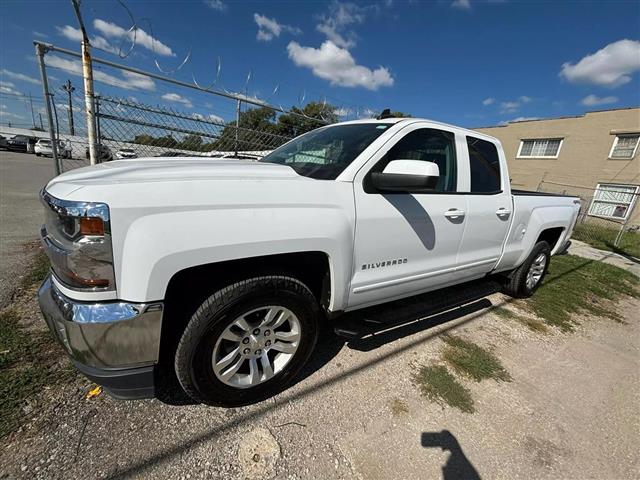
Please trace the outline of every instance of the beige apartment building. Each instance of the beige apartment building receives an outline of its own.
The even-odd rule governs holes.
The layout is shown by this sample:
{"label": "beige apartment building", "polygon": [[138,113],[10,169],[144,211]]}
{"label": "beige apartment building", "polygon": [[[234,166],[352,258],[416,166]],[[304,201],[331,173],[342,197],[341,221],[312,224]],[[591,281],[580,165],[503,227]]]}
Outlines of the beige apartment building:
{"label": "beige apartment building", "polygon": [[515,122],[502,126],[475,129],[497,138],[503,143],[510,171],[512,187],[518,189],[553,191],[579,195],[589,204],[584,206],[586,215],[620,221],[626,221],[630,224],[640,225],[640,205],[635,206],[640,195],[640,107],[589,112],[579,116]]}

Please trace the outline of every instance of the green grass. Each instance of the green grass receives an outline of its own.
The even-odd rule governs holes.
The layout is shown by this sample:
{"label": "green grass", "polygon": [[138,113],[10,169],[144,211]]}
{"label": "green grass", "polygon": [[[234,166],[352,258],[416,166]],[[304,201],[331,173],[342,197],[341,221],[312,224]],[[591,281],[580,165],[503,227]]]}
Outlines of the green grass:
{"label": "green grass", "polygon": [[570,255],[554,256],[551,262],[548,274],[540,287],[532,297],[523,302],[524,306],[529,309],[539,318],[548,324],[558,327],[563,331],[572,331],[577,323],[576,315],[585,313],[620,321],[624,321],[614,310],[613,302],[625,295],[638,296],[640,292],[640,279],[631,273],[615,266]]}
{"label": "green grass", "polygon": [[480,381],[484,379],[492,379],[506,381],[510,381],[511,377],[502,365],[499,359],[492,353],[476,344],[453,335],[444,335],[442,338],[447,345],[442,354],[442,358],[458,373],[471,378],[476,381]]}
{"label": "green grass", "polygon": [[504,319],[517,321],[531,330],[538,333],[547,333],[548,329],[545,323],[541,321],[521,315],[507,308],[503,307],[494,307],[491,312]]}
{"label": "green grass", "polygon": [[422,366],[414,376],[414,380],[419,387],[422,394],[429,399],[440,404],[445,404],[458,409],[466,413],[472,413],[475,411],[473,398],[470,391],[459,382],[448,370],[445,366],[439,365]]}
{"label": "green grass", "polygon": [[627,231],[623,235],[618,246],[614,246],[615,239],[618,233],[618,229],[609,228],[593,223],[581,223],[576,225],[572,235],[572,238],[586,243],[596,248],[609,251],[640,258],[640,233]]}
{"label": "green grass", "polygon": [[34,258],[25,275],[21,278],[20,287],[23,289],[29,288],[35,285],[42,283],[48,274],[50,269],[50,261],[42,249],[38,249]]}
{"label": "green grass", "polygon": [[19,317],[16,311],[10,308],[0,312],[0,438],[5,436],[19,426],[23,413],[22,408],[26,400],[40,392],[43,387],[71,377],[73,373],[70,368],[61,369],[58,363],[61,353],[47,332],[28,332],[18,324]]}
{"label": "green grass", "polygon": [[[46,386],[71,378],[74,374],[70,367],[61,368],[58,361],[62,356],[62,352],[48,332],[28,330],[20,325],[20,315],[15,307],[9,307],[0,312],[0,439],[18,427],[24,414],[23,408],[27,400],[35,397]],[[25,295],[31,295],[27,290],[39,283],[45,278],[49,270],[49,262],[45,254],[39,250],[19,284],[17,303],[32,302],[34,299],[27,299]]]}

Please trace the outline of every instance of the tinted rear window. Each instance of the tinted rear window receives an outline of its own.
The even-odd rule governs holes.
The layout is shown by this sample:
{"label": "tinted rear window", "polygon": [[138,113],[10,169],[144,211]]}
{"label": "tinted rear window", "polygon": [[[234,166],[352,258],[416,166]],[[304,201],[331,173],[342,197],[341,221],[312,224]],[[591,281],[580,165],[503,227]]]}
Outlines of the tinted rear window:
{"label": "tinted rear window", "polygon": [[471,193],[496,193],[501,191],[501,185],[500,168],[498,152],[494,143],[476,138],[467,136],[467,142],[469,153],[471,180]]}

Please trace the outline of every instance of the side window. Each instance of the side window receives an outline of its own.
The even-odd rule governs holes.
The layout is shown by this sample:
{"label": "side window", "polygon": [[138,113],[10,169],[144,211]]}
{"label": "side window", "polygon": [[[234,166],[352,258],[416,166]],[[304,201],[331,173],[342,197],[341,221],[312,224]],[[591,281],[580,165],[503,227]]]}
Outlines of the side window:
{"label": "side window", "polygon": [[454,133],[433,129],[417,129],[407,134],[392,147],[378,164],[374,167],[373,171],[382,171],[390,161],[399,159],[420,160],[436,163],[439,168],[440,176],[435,191],[440,192],[456,192],[457,171]]}
{"label": "side window", "polygon": [[467,142],[469,153],[471,181],[471,193],[498,193],[501,189],[501,185],[500,168],[498,152],[494,143],[472,137],[467,137]]}

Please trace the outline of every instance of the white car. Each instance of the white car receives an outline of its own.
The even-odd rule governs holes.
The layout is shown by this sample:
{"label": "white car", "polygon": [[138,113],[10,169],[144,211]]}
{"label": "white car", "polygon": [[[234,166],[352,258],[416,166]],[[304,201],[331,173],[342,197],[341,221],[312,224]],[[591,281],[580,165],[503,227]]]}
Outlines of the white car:
{"label": "white car", "polygon": [[119,149],[116,153],[116,159],[126,159],[135,158],[139,157],[138,156],[134,149],[128,148],[121,148],[123,149]]}
{"label": "white car", "polygon": [[[53,156],[52,147],[52,143],[50,139],[39,139],[36,143],[34,148],[36,156]],[[71,158],[72,154],[72,149],[65,142],[58,140],[57,145],[57,153],[60,158]]]}
{"label": "white car", "polygon": [[498,139],[477,132],[415,117],[342,122],[314,130],[286,143],[259,161],[178,157],[117,162],[72,170],[51,180],[42,193],[46,215],[41,237],[52,264],[52,273],[39,290],[39,302],[47,323],[80,371],[118,398],[142,398],[156,395],[158,369],[170,364],[184,391],[198,402],[226,406],[238,406],[260,401],[287,387],[312,354],[323,323],[339,321],[339,314],[490,276],[500,281],[504,292],[515,297],[530,297],[543,281],[552,255],[565,252],[580,208],[579,198],[511,190],[504,151]]}

